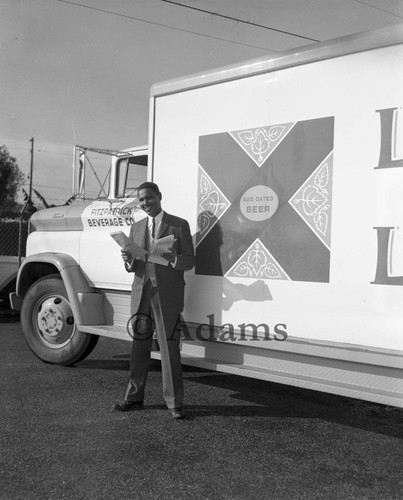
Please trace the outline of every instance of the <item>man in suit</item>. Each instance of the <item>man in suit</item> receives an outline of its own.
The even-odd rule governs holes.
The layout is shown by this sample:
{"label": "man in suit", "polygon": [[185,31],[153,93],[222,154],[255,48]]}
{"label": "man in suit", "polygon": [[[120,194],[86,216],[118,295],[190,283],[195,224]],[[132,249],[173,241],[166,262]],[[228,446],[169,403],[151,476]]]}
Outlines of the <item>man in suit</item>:
{"label": "man in suit", "polygon": [[148,216],[131,227],[130,237],[138,246],[150,252],[156,239],[170,235],[174,235],[174,241],[170,252],[163,254],[166,265],[149,262],[148,255],[134,255],[126,250],[122,250],[122,255],[127,271],[135,273],[132,287],[131,308],[134,321],[132,350],[130,364],[130,375],[124,403],[114,405],[117,411],[130,411],[143,409],[144,393],[149,366],[152,341],[152,329],[144,329],[144,318],[151,317],[154,323],[161,355],[164,400],[174,419],[183,418],[183,384],[179,340],[180,335],[176,328],[179,316],[184,307],[184,271],[193,268],[195,261],[192,239],[188,222],[178,217],[168,214],[161,209],[162,196],[157,185],[149,181],[139,186],[137,192],[140,207]]}

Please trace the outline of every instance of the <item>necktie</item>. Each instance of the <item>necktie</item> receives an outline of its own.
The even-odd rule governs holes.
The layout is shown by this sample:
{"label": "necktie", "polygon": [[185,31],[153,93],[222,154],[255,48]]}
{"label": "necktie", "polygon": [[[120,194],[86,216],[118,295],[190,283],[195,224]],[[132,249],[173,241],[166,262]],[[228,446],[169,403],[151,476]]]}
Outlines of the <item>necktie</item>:
{"label": "necktie", "polygon": [[151,234],[153,240],[155,237],[155,219],[154,216],[152,219]]}

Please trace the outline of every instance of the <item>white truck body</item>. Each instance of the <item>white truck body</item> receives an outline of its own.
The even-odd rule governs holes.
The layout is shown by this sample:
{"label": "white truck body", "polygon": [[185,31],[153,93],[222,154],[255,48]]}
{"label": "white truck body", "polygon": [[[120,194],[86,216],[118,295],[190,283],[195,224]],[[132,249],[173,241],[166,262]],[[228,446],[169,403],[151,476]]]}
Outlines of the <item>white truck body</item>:
{"label": "white truck body", "polygon": [[[189,220],[196,249],[196,269],[186,273],[185,323],[182,350],[183,363],[403,407],[403,201],[403,26],[385,30],[349,37],[154,85],[151,90],[148,179],[157,182],[163,194],[163,209]],[[48,228],[49,216],[36,218],[37,231],[30,235],[25,263],[20,272],[22,282],[38,255],[46,261],[46,254],[72,256],[66,265],[52,261],[63,277],[79,332],[130,339],[125,327],[130,316],[130,288],[132,277],[123,270],[119,249],[108,233],[121,228],[128,234],[131,222],[142,216],[133,197],[118,197],[113,167],[109,198],[74,208],[69,216],[54,209],[53,221],[76,219],[71,230],[54,232]],[[75,278],[65,279],[69,266],[81,274],[79,291],[74,291]],[[16,294],[22,298],[27,288],[20,284]]]}

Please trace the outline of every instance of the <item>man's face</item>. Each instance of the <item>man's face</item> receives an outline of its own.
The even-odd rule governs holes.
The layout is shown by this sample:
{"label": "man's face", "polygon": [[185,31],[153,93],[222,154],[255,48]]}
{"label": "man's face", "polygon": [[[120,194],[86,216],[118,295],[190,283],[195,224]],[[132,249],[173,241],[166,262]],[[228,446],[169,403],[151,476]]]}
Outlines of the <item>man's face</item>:
{"label": "man's face", "polygon": [[156,194],[152,189],[149,188],[139,189],[138,195],[139,203],[142,210],[146,212],[149,217],[154,217],[160,213],[161,209],[161,195]]}

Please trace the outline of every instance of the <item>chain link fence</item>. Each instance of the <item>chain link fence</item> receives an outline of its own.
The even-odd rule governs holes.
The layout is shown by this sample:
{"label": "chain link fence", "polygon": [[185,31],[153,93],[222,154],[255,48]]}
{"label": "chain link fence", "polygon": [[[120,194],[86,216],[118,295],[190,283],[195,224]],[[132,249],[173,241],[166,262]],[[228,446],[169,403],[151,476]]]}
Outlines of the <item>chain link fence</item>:
{"label": "chain link fence", "polygon": [[17,214],[9,214],[4,212],[0,212],[0,318],[13,314],[9,300],[9,293],[15,291],[16,276],[20,265],[25,255],[26,239],[27,241],[29,221]]}

